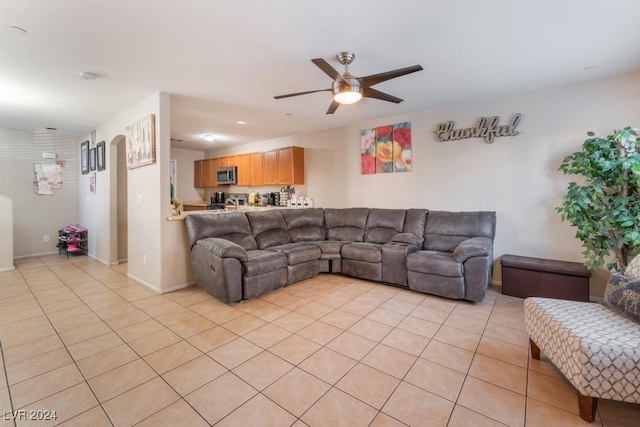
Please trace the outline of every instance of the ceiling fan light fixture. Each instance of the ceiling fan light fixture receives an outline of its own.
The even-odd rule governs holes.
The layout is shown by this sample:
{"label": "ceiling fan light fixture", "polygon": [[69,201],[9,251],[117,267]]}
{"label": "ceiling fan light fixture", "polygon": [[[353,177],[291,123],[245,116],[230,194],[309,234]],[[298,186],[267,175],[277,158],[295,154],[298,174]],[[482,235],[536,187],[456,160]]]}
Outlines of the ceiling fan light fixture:
{"label": "ceiling fan light fixture", "polygon": [[358,102],[362,97],[362,88],[359,82],[355,79],[348,79],[352,81],[347,83],[340,81],[334,81],[333,85],[333,94],[334,92],[333,100],[341,104],[352,104]]}

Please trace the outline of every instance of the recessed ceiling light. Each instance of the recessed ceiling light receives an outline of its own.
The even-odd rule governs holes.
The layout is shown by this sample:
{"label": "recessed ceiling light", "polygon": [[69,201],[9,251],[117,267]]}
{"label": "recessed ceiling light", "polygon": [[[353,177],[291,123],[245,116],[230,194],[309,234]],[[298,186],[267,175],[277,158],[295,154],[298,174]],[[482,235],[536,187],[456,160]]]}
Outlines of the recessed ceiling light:
{"label": "recessed ceiling light", "polygon": [[242,120],[237,120],[235,123],[238,125],[246,125],[247,123],[246,121]]}
{"label": "recessed ceiling light", "polygon": [[19,32],[23,34],[28,34],[28,31],[25,29],[21,27],[17,26],[10,26],[9,28],[16,31],[17,32]]}
{"label": "recessed ceiling light", "polygon": [[202,136],[206,141],[211,142],[215,140],[216,138],[216,136],[211,134],[206,134]]}
{"label": "recessed ceiling light", "polygon": [[89,80],[96,80],[97,76],[96,74],[89,72],[80,72],[80,76],[82,79]]}

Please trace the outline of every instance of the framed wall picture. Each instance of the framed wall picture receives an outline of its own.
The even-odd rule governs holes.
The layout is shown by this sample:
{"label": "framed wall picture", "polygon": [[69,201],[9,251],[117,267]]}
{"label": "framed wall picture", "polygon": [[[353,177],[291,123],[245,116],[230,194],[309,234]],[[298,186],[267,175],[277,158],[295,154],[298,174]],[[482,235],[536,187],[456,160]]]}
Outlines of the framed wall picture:
{"label": "framed wall picture", "polygon": [[81,143],[80,158],[81,170],[82,175],[90,173],[89,172],[89,142],[88,140]]}
{"label": "framed wall picture", "polygon": [[126,155],[127,169],[131,169],[150,164],[155,163],[155,116],[151,114],[126,128]]}
{"label": "framed wall picture", "polygon": [[91,172],[90,177],[90,184],[89,182],[90,188],[90,193],[96,193],[96,187],[97,181],[96,172],[94,171],[95,172]]}
{"label": "framed wall picture", "polygon": [[96,151],[97,159],[97,169],[98,171],[102,171],[106,169],[105,147],[105,141],[102,141],[97,144],[96,148],[97,152]]}
{"label": "framed wall picture", "polygon": [[95,171],[96,169],[96,147],[92,147],[94,148],[90,148],[89,154],[90,152],[89,161],[89,170],[91,171]]}

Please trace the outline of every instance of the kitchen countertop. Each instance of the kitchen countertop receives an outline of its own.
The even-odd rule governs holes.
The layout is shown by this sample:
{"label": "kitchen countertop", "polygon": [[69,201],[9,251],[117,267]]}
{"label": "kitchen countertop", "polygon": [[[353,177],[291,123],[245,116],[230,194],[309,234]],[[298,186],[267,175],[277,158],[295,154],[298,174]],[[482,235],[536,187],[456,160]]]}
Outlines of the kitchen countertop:
{"label": "kitchen countertop", "polygon": [[[187,215],[200,214],[213,214],[213,215],[222,213],[229,212],[236,210],[235,206],[227,206],[227,208],[223,210],[200,210],[184,211],[179,215],[175,215],[167,217],[167,220],[172,221],[184,221],[184,219]],[[273,206],[269,205],[263,206],[256,205],[252,206],[239,206],[237,210],[244,211],[260,211],[274,209],[291,209],[291,208],[280,206]]]}

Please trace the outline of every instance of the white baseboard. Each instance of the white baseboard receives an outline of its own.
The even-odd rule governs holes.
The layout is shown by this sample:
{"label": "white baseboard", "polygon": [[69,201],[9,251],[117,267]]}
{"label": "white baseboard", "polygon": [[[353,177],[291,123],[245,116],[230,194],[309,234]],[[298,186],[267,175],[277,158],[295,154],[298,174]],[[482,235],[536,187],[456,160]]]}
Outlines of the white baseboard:
{"label": "white baseboard", "polygon": [[159,294],[167,293],[186,288],[196,283],[193,281],[181,284],[176,285],[170,288],[165,289],[161,289],[151,284],[144,281],[129,273],[127,273],[127,277],[148,288]]}
{"label": "white baseboard", "polygon": [[142,285],[159,294],[163,294],[162,290],[151,284],[129,273],[125,275],[129,278]]}
{"label": "white baseboard", "polygon": [[51,252],[47,252],[34,254],[18,256],[14,256],[14,259],[20,259],[33,258],[42,256],[46,256],[58,254],[58,251],[55,251]]}
{"label": "white baseboard", "polygon": [[4,268],[0,268],[0,272],[2,272],[11,271],[15,269],[15,265],[12,265],[14,266]]}

